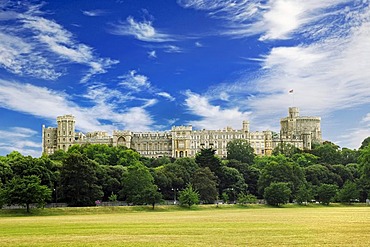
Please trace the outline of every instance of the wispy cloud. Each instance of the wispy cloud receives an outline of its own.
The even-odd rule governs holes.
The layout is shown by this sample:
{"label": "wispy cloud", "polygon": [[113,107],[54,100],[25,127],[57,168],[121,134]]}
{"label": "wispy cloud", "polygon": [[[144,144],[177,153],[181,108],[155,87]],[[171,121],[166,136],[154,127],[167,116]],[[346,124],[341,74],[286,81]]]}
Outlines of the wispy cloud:
{"label": "wispy cloud", "polygon": [[185,104],[189,112],[194,115],[200,118],[200,120],[192,120],[187,123],[191,125],[198,129],[221,129],[225,127],[230,126],[237,129],[241,128],[243,120],[247,120],[249,118],[250,112],[244,112],[236,107],[223,109],[219,106],[211,104],[208,98],[192,92],[187,90]]}
{"label": "wispy cloud", "polygon": [[[117,90],[112,90],[100,85],[92,86],[88,88],[85,97],[88,101],[84,103],[84,106],[75,103],[75,99],[63,92],[27,84],[11,81],[0,80],[0,104],[6,109],[24,113],[45,119],[54,124],[56,116],[68,114],[73,114],[76,118],[77,129],[84,132],[88,131],[101,130],[111,131],[118,128],[120,129],[145,130],[150,129],[154,122],[150,114],[145,108],[156,103],[150,100],[144,100],[144,104],[133,107],[129,107],[124,104],[129,96],[124,94]],[[133,119],[140,119],[140,123],[134,124]]]}
{"label": "wispy cloud", "polygon": [[[224,30],[220,33],[236,37],[243,37],[255,35],[261,35],[259,40],[266,40],[287,39],[297,32],[302,32],[302,28],[305,28],[307,24],[313,21],[318,21],[323,18],[328,16],[328,11],[323,11],[332,9],[337,6],[353,1],[347,0],[340,0],[326,1],[314,0],[305,2],[294,0],[279,0],[262,2],[258,0],[242,1],[227,0],[223,1],[219,0],[179,0],[178,3],[185,8],[192,8],[207,11],[209,15],[214,18],[224,19],[227,23]],[[335,11],[331,14],[337,14]]]}
{"label": "wispy cloud", "polygon": [[8,153],[13,151],[17,151],[25,155],[30,155],[35,157],[40,156],[41,152],[41,145],[33,140],[37,133],[36,131],[27,128],[19,127],[13,127],[6,130],[0,130],[0,152]]}
{"label": "wispy cloud", "polygon": [[148,52],[148,57],[152,59],[157,58],[156,51],[155,50],[151,50],[153,51]]}
{"label": "wispy cloud", "polygon": [[162,97],[163,97],[169,100],[169,101],[173,101],[176,99],[168,93],[166,92],[159,92],[155,94]]}
{"label": "wispy cloud", "polygon": [[114,64],[119,62],[108,58],[101,58],[97,56],[92,48],[75,40],[72,34],[63,27],[54,21],[43,17],[44,13],[40,9],[42,5],[33,5],[25,3],[22,8],[16,7],[8,2],[1,2],[0,6],[7,8],[12,14],[4,14],[4,11],[0,11],[0,22],[6,22],[6,25],[0,25],[0,50],[2,54],[0,58],[0,65],[12,73],[24,76],[26,75],[49,80],[55,80],[67,71],[59,65],[63,62],[82,64],[88,66],[88,71],[83,77],[82,81],[86,81],[92,76],[96,74],[103,73]]}
{"label": "wispy cloud", "polygon": [[100,9],[96,9],[92,10],[86,10],[82,11],[83,14],[90,17],[94,17],[106,15],[108,13],[104,10]]}
{"label": "wispy cloud", "polygon": [[168,53],[182,53],[183,51],[180,47],[173,45],[168,45],[164,47],[164,51]]}
{"label": "wispy cloud", "polygon": [[110,31],[112,34],[126,36],[134,36],[136,39],[147,42],[164,42],[172,41],[176,40],[170,35],[153,27],[152,21],[144,21],[140,22],[136,21],[133,17],[129,16],[125,22],[121,22],[111,25],[114,27]]}
{"label": "wispy cloud", "polygon": [[123,80],[119,83],[119,85],[124,86],[132,90],[136,91],[140,91],[144,89],[150,88],[151,86],[150,82],[147,76],[139,74],[135,70],[131,70],[128,74],[118,77]]}

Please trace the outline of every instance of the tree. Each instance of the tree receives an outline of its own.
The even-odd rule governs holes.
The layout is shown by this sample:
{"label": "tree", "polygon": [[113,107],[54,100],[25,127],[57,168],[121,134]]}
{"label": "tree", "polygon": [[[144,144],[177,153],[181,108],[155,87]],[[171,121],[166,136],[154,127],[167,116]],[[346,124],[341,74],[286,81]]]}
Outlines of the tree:
{"label": "tree", "polygon": [[41,184],[41,179],[34,175],[30,175],[32,176],[15,177],[6,184],[4,191],[4,195],[6,203],[10,205],[14,204],[25,205],[27,212],[30,212],[30,203],[37,203],[40,208],[45,205],[46,201],[51,199],[51,195],[52,193],[50,189],[46,186]]}
{"label": "tree", "polygon": [[74,153],[68,153],[67,158],[63,161],[63,165],[61,169],[61,183],[62,193],[66,202],[72,206],[90,206],[95,205],[95,201],[103,197],[102,187],[98,185],[98,181],[97,174],[98,165],[96,162],[89,159],[84,155],[76,152]]}
{"label": "tree", "polygon": [[270,205],[275,206],[279,206],[280,204],[284,204],[288,202],[291,195],[291,191],[288,185],[288,183],[280,182],[274,182],[269,185],[269,186],[265,188],[264,194],[264,198],[267,202]]}
{"label": "tree", "polygon": [[179,198],[180,204],[186,206],[190,207],[195,204],[198,204],[199,202],[199,193],[195,190],[193,188],[191,184],[188,184],[186,188],[184,190],[180,191]]}
{"label": "tree", "polygon": [[245,163],[241,163],[240,161],[234,160],[230,160],[227,162],[227,166],[233,168],[237,169],[242,175],[246,184],[248,185],[248,190],[250,194],[257,195],[258,193],[258,180],[260,176],[261,171],[253,165],[249,165]]}
{"label": "tree", "polygon": [[254,150],[250,145],[248,141],[247,140],[239,139],[235,139],[227,143],[227,159],[230,160],[232,159],[237,160],[243,163],[252,164],[253,164],[254,158],[255,157]]}
{"label": "tree", "polygon": [[155,206],[156,203],[160,203],[162,200],[162,194],[158,191],[158,187],[155,185],[154,185],[147,188],[143,191],[143,201],[148,204],[152,205],[152,209],[154,210]]}
{"label": "tree", "polygon": [[257,197],[254,195],[241,193],[239,194],[238,195],[237,201],[239,204],[256,203],[257,201]]}
{"label": "tree", "polygon": [[136,164],[131,165],[127,168],[127,172],[123,174],[122,182],[123,184],[123,188],[120,193],[125,197],[128,203],[139,204],[143,204],[148,202],[146,195],[151,193],[158,188],[154,184],[154,178],[150,173],[148,168],[139,162],[134,163]]}
{"label": "tree", "polygon": [[216,150],[212,148],[202,148],[199,154],[198,152],[195,159],[195,162],[201,167],[209,167],[210,170],[215,173],[216,177],[219,174],[221,166],[221,162],[219,158],[215,156],[215,154]]}
{"label": "tree", "polygon": [[341,153],[339,149],[339,146],[333,143],[329,142],[324,142],[323,144],[319,145],[313,149],[312,148],[311,153],[319,157],[318,162],[324,164],[332,164],[332,165],[336,164],[340,164],[342,159],[341,158]]}
{"label": "tree", "polygon": [[370,145],[370,136],[366,138],[365,138],[362,143],[359,149],[363,149]]}
{"label": "tree", "polygon": [[217,187],[217,179],[215,176],[208,167],[204,167],[206,168],[200,168],[196,170],[191,181],[192,184],[195,190],[199,192],[200,198],[200,200],[204,202],[205,203],[213,203],[216,199],[218,194]]}
{"label": "tree", "polygon": [[308,184],[302,184],[298,189],[295,199],[298,204],[302,204],[308,202],[313,198],[313,194],[312,189]]}
{"label": "tree", "polygon": [[285,156],[290,158],[297,154],[301,153],[302,151],[293,145],[288,143],[281,143],[276,146],[278,147],[275,147],[272,153],[273,155],[277,155],[281,154]]}
{"label": "tree", "polygon": [[320,202],[325,205],[329,205],[329,203],[333,200],[336,195],[338,190],[338,186],[337,185],[329,184],[321,184],[317,189],[317,196]]}
{"label": "tree", "polygon": [[224,192],[229,193],[229,196],[230,200],[234,201],[236,200],[236,196],[240,193],[246,193],[247,191],[247,184],[246,184],[242,175],[237,169],[233,168],[223,165],[220,171],[219,177],[220,181],[219,188],[220,193]]}
{"label": "tree", "polygon": [[360,198],[359,197],[359,191],[355,183],[348,181],[344,184],[344,185],[342,189],[338,191],[338,200],[343,203],[351,203],[352,200]]}

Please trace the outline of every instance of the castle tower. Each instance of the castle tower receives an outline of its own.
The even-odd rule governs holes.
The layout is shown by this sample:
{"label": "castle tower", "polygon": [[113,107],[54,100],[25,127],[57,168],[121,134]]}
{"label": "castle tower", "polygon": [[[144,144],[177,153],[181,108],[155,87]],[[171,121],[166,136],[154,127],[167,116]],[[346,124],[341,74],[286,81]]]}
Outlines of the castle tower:
{"label": "castle tower", "polygon": [[75,120],[74,116],[70,115],[66,115],[62,116],[58,116],[57,119],[57,126],[58,124],[57,131],[57,149],[63,149],[61,150],[67,151],[69,147],[73,145],[75,136]]}
{"label": "castle tower", "polygon": [[289,117],[292,118],[298,118],[299,116],[299,108],[297,107],[289,107]]}

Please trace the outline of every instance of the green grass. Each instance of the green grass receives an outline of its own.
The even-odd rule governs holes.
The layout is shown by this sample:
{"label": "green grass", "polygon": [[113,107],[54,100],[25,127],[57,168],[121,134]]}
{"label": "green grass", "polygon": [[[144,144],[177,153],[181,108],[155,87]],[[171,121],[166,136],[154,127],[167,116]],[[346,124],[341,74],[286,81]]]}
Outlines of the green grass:
{"label": "green grass", "polygon": [[31,214],[26,214],[22,211],[6,210],[0,210],[0,246],[370,246],[370,207],[362,206],[343,206],[335,205],[327,207],[312,205],[307,207],[290,205],[279,208],[258,205],[245,207],[234,205],[223,205],[217,208],[213,206],[198,206],[189,210],[173,206],[165,206],[157,207],[154,211],[149,207],[102,207],[80,208],[60,208],[40,210],[33,210]]}

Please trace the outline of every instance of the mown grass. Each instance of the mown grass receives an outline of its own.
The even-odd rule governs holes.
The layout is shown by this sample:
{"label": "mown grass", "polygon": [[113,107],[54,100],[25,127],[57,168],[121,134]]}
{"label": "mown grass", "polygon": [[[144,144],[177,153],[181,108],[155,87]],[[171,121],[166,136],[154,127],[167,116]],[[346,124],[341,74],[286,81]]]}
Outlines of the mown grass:
{"label": "mown grass", "polygon": [[328,207],[316,206],[299,207],[290,205],[279,208],[258,205],[254,206],[221,205],[217,208],[213,206],[200,206],[194,207],[190,210],[173,206],[161,206],[153,210],[149,207],[103,207],[81,208],[60,208],[40,210],[33,210],[31,216],[19,211],[0,210],[0,240],[1,246],[370,246],[370,207],[360,206],[332,206]]}

